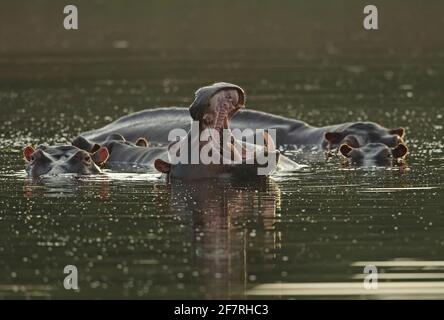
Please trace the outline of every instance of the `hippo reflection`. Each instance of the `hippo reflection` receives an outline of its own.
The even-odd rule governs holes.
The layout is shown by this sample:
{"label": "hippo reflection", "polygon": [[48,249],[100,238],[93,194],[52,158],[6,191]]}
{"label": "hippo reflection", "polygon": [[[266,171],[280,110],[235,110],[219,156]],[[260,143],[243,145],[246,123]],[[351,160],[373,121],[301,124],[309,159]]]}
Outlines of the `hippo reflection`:
{"label": "hippo reflection", "polygon": [[[249,275],[254,271],[249,268],[250,259],[258,259],[264,265],[274,265],[279,261],[280,247],[278,212],[281,199],[281,191],[276,183],[271,179],[253,183],[241,181],[234,181],[208,180],[197,183],[181,184],[173,184],[159,191],[160,197],[169,192],[170,196],[168,203],[179,221],[191,221],[187,224],[192,245],[193,258],[191,262],[196,270],[200,270],[201,274],[193,280],[204,287],[213,289],[204,292],[206,299],[225,299],[229,297],[244,298],[245,287],[249,280]],[[159,211],[164,210],[165,203],[159,202]],[[258,222],[253,224],[249,223],[253,216]]]}
{"label": "hippo reflection", "polygon": [[26,170],[28,174],[33,177],[36,177],[44,175],[55,175],[63,173],[86,174],[96,174],[102,172],[98,166],[106,162],[109,155],[108,150],[104,147],[99,147],[91,153],[73,146],[68,145],[52,146],[40,145],[35,149],[31,146],[27,146],[23,151],[24,158],[26,163]]}

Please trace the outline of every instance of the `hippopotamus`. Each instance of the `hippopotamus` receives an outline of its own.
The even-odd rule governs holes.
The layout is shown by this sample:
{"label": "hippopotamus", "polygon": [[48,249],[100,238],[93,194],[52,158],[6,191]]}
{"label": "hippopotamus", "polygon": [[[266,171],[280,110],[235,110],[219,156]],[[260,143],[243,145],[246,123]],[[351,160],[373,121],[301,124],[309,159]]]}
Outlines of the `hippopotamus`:
{"label": "hippopotamus", "polygon": [[72,145],[88,152],[92,152],[101,147],[105,148],[109,151],[109,156],[104,164],[108,168],[114,170],[128,170],[128,168],[145,170],[150,168],[154,169],[154,163],[156,159],[161,159],[168,162],[167,146],[150,146],[148,141],[144,138],[140,137],[133,142],[127,140],[121,135],[116,133],[110,135],[102,142],[91,141],[81,136],[76,137],[72,142]]}
{"label": "hippopotamus", "polygon": [[107,148],[99,146],[90,152],[81,149],[71,145],[67,145],[51,146],[41,145],[34,149],[32,146],[24,147],[23,154],[26,164],[26,170],[29,176],[34,177],[38,177],[44,175],[56,175],[62,173],[69,173],[86,175],[89,174],[97,174],[101,172],[99,166],[107,161],[109,154]]}
{"label": "hippopotamus", "polygon": [[[276,168],[280,153],[276,149],[272,138],[266,131],[262,132],[263,142],[259,145],[254,141],[248,142],[240,140],[232,132],[229,125],[232,118],[239,110],[245,108],[246,96],[244,90],[240,87],[231,83],[220,82],[200,89],[196,91],[194,100],[189,109],[190,116],[194,122],[192,127],[184,137],[178,136],[179,140],[174,141],[168,146],[170,163],[158,158],[154,164],[156,169],[173,177],[187,178],[192,177],[209,177],[225,175],[239,176],[242,172],[247,176],[257,170],[256,174],[261,174],[261,171],[269,166],[268,174]],[[258,153],[268,156],[268,163],[260,163]],[[197,155],[193,163],[193,145]],[[173,157],[176,161],[171,163]],[[185,153],[183,158],[181,152]]]}

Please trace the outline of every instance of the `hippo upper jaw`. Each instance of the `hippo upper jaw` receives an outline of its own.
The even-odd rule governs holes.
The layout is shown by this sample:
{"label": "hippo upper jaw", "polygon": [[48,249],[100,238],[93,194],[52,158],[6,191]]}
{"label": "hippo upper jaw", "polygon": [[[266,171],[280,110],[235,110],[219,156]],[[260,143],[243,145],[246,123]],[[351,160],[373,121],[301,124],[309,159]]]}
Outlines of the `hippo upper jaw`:
{"label": "hippo upper jaw", "polygon": [[224,82],[220,82],[209,86],[203,87],[196,91],[195,98],[189,109],[192,119],[201,123],[201,130],[208,128],[216,129],[218,131],[224,128],[228,128],[229,120],[241,109],[245,107],[246,97],[244,90],[240,87],[236,85]]}
{"label": "hippo upper jaw", "polygon": [[213,129],[219,132],[223,129],[229,129],[229,122],[231,118],[245,105],[239,104],[240,98],[238,91],[233,89],[229,90],[222,90],[217,93],[211,98],[208,106],[203,113],[202,118],[199,120],[201,124],[201,130],[209,129]]}

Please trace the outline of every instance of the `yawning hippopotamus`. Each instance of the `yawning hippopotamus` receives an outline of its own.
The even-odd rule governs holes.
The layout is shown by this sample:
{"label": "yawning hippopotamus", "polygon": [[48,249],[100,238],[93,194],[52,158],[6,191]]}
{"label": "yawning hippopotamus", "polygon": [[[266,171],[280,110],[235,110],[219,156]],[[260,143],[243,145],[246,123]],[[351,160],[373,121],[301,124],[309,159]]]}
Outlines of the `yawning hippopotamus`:
{"label": "yawning hippopotamus", "polygon": [[50,146],[40,145],[35,149],[31,146],[27,146],[23,151],[23,155],[26,162],[26,170],[28,174],[33,177],[36,177],[44,175],[55,175],[63,173],[86,174],[96,174],[102,172],[98,166],[107,161],[109,154],[107,148],[98,146],[96,149],[89,152],[70,145]]}
{"label": "yawning hippopotamus", "polygon": [[[229,175],[239,176],[240,172],[246,174],[243,176],[268,175],[276,168],[279,157],[279,153],[275,148],[273,140],[266,131],[262,133],[262,141],[259,146],[256,141],[248,143],[238,139],[233,134],[229,126],[231,118],[241,109],[245,107],[246,97],[243,89],[236,85],[222,82],[201,88],[195,93],[195,99],[189,109],[193,124],[190,131],[184,137],[177,135],[180,140],[174,142],[169,145],[169,162],[159,159],[154,163],[157,170],[176,178],[196,178]],[[262,162],[258,160],[265,154],[267,160]],[[193,162],[193,146],[196,153]]]}

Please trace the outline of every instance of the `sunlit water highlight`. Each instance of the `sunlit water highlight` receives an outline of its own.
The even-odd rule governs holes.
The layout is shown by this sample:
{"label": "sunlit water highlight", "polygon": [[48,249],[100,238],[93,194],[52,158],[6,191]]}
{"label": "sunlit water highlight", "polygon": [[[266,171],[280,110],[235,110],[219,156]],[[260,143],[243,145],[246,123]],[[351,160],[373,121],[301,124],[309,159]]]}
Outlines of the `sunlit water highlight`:
{"label": "sunlit water highlight", "polygon": [[[444,253],[443,206],[443,143],[442,112],[443,90],[435,83],[444,83],[440,56],[419,57],[352,54],[310,56],[308,60],[289,53],[251,55],[226,55],[222,53],[186,59],[174,54],[169,65],[164,63],[168,56],[121,60],[110,73],[107,60],[67,57],[62,56],[54,60],[54,67],[38,80],[2,78],[0,89],[0,152],[0,297],[83,298],[245,298],[264,296],[277,298],[326,297],[383,298],[444,297],[441,270]],[[410,152],[406,168],[361,168],[340,165],[338,158],[326,159],[323,154],[291,151],[287,154],[306,167],[290,172],[278,172],[270,180],[261,182],[209,180],[197,183],[166,183],[159,174],[152,172],[111,172],[89,177],[63,176],[32,180],[25,176],[21,148],[28,143],[65,143],[80,132],[99,127],[124,114],[152,106],[189,105],[196,87],[222,79],[242,84],[249,95],[248,107],[304,120],[315,125],[370,119],[389,127],[405,126]],[[362,289],[363,269],[367,263],[376,265],[381,273],[379,290],[373,291]],[[63,267],[69,264],[78,266],[80,292],[63,289]],[[78,61],[77,71],[70,69],[72,78],[59,81],[66,71],[63,63],[68,61]],[[367,67],[364,74],[343,66],[346,60]],[[234,63],[219,67],[220,55]],[[41,70],[40,65],[31,63],[28,70]],[[414,96],[404,95],[407,83]],[[276,67],[277,61],[285,61],[285,68]],[[4,70],[10,67],[6,62],[1,62]],[[386,79],[389,71],[397,77]],[[220,78],[214,79],[215,70]]]}

